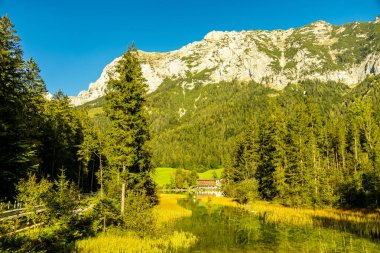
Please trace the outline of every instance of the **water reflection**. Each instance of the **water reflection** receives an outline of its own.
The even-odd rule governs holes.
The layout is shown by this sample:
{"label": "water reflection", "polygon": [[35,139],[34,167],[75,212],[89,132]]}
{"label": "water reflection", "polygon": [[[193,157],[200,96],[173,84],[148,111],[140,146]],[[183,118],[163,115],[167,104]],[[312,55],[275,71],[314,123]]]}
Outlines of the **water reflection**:
{"label": "water reflection", "polygon": [[175,225],[175,229],[179,231],[185,231],[193,233],[199,239],[197,244],[190,252],[296,252],[361,252],[380,252],[379,244],[351,234],[323,228],[314,228],[282,226],[267,224],[262,220],[250,213],[243,208],[213,205],[209,202],[201,202],[192,196],[188,198],[179,200],[180,205],[192,211],[192,216],[178,221]]}

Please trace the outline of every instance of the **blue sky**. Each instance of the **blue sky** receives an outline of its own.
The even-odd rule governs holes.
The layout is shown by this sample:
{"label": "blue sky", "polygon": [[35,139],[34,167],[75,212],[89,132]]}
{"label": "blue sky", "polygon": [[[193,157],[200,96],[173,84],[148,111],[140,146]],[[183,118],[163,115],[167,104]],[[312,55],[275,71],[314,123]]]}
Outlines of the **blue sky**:
{"label": "blue sky", "polygon": [[177,49],[189,43],[200,40],[209,32],[213,30],[232,31],[264,29],[268,30],[294,28],[322,19],[335,25],[356,21],[370,21],[380,14],[380,0],[310,0],[306,1],[296,0],[273,0],[269,1],[241,0],[226,1],[222,0],[158,0],[122,1],[110,0],[106,1],[92,0],[0,0],[0,15],[8,14],[22,40],[22,47],[26,57],[34,57],[41,69],[41,74],[45,81],[48,89],[52,93],[60,89],[69,95],[75,95],[81,90],[87,89],[90,82],[94,81],[99,77],[104,66],[124,52],[133,40],[137,48],[146,51],[156,51],[163,52]]}

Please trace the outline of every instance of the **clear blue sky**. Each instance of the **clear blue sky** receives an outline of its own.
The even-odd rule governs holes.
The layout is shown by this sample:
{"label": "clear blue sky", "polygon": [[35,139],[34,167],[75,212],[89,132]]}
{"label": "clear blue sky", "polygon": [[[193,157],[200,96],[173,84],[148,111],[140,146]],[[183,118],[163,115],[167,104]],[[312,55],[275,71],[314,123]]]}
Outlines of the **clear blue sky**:
{"label": "clear blue sky", "polygon": [[105,65],[123,53],[131,42],[135,42],[137,48],[146,51],[158,51],[163,52],[177,49],[191,42],[200,40],[211,30],[232,31],[264,29],[268,30],[294,28],[302,26],[321,19],[336,25],[356,21],[372,21],[380,12],[380,0],[265,0],[261,1],[249,0],[234,0],[230,1],[220,0],[136,0],[132,1],[98,0],[0,0],[0,15],[8,14],[22,40],[22,47],[26,57],[34,57],[41,69],[41,73],[46,83],[48,90],[53,93],[60,89],[69,95],[75,95],[81,90],[87,89],[89,84],[97,79]]}

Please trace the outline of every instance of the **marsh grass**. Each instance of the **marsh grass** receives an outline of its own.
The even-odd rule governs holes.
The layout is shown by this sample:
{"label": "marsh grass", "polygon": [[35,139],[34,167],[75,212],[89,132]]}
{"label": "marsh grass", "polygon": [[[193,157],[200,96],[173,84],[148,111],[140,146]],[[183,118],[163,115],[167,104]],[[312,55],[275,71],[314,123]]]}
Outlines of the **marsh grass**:
{"label": "marsh grass", "polygon": [[191,247],[196,243],[197,239],[195,236],[187,232],[179,232],[175,231],[171,234],[166,234],[158,238],[152,238],[148,237],[144,238],[139,237],[133,233],[110,231],[97,237],[82,240],[76,243],[76,251],[89,253],[90,252],[108,253],[121,252],[150,252],[154,253],[159,252],[180,252]]}
{"label": "marsh grass", "polygon": [[273,224],[282,224],[295,226],[322,227],[336,229],[345,232],[350,232],[365,237],[376,240],[380,239],[380,212],[378,211],[349,210],[329,209],[319,209],[297,208],[286,207],[281,205],[258,201],[249,206],[246,206],[247,209],[264,220],[265,222]]}
{"label": "marsh grass", "polygon": [[190,217],[192,212],[177,204],[178,199],[187,197],[183,195],[173,194],[162,194],[160,197],[160,203],[152,210],[156,221],[155,230],[150,237],[141,237],[132,232],[121,231],[116,229],[110,230],[95,237],[78,241],[75,245],[75,250],[78,252],[97,252],[101,253],[116,252],[182,252],[190,248],[195,245],[198,239],[191,232],[174,231],[170,229],[178,219]]}
{"label": "marsh grass", "polygon": [[160,197],[160,203],[153,209],[153,213],[156,220],[156,225],[157,229],[167,228],[173,225],[178,219],[186,217],[190,217],[192,214],[191,210],[185,208],[181,206],[177,203],[179,199],[187,197],[185,195],[175,194],[161,194]]}
{"label": "marsh grass", "polygon": [[312,228],[319,227],[331,228],[346,232],[350,232],[362,236],[377,240],[380,240],[380,214],[379,210],[367,211],[369,210],[354,210],[324,209],[296,208],[288,207],[279,204],[264,202],[266,201],[257,201],[250,205],[241,205],[239,204],[231,198],[205,197],[201,197],[202,201],[206,202],[211,202],[212,204],[244,208],[253,214],[259,217],[269,224],[278,224],[294,226],[300,226]]}
{"label": "marsh grass", "polygon": [[229,198],[206,196],[196,198],[173,194],[162,194],[160,198],[160,204],[154,208],[153,213],[157,220],[155,235],[142,238],[130,232],[109,231],[96,237],[78,241],[75,246],[77,252],[380,252],[380,244],[376,241],[364,238],[358,233],[353,234],[354,228],[346,224],[358,224],[362,233],[366,233],[361,222],[371,224],[367,229],[373,229],[377,223],[379,215],[375,212],[369,213],[358,211],[346,211],[331,209],[308,209],[292,208],[261,201],[256,202],[251,205],[241,205]]}
{"label": "marsh grass", "polygon": [[[380,252],[380,246],[378,242],[364,238],[360,235],[356,235],[347,230],[346,231],[323,225],[316,217],[332,217],[336,215],[341,216],[341,222],[348,222],[355,221],[355,218],[367,215],[361,212],[334,210],[295,209],[265,202],[258,202],[251,205],[240,205],[231,199],[206,196],[199,199],[200,204],[193,206],[193,216],[179,220],[176,224],[176,229],[190,232],[200,239],[194,247],[195,251],[208,252],[293,252],[297,251],[302,252]],[[192,205],[179,202],[187,208]],[[369,215],[368,219],[374,220],[373,215]]]}

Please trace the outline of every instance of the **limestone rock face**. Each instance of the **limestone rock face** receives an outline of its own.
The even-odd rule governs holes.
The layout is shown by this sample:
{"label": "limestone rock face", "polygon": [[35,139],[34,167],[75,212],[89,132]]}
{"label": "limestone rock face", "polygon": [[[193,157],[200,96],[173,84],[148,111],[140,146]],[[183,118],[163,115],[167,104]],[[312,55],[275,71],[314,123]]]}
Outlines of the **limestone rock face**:
{"label": "limestone rock face", "polygon": [[[155,53],[139,51],[142,71],[149,87],[149,92],[154,92],[166,79],[178,80],[178,84],[185,88],[190,89],[198,84],[205,85],[222,81],[253,81],[277,89],[282,89],[292,82],[299,82],[305,80],[333,81],[341,82],[353,87],[370,74],[378,74],[380,70],[380,50],[375,50],[376,44],[375,39],[379,38],[380,34],[372,31],[380,31],[380,25],[378,21],[362,23],[357,22],[339,26],[335,26],[323,21],[317,21],[306,26],[296,29],[267,31],[259,30],[253,31],[229,32],[213,31],[207,34],[202,41],[191,43],[175,51],[164,53]],[[90,85],[88,90],[80,92],[77,97],[71,97],[71,101],[76,106],[95,99],[104,95],[109,77],[115,74],[115,66],[120,58],[116,59],[106,66],[98,80]]]}

